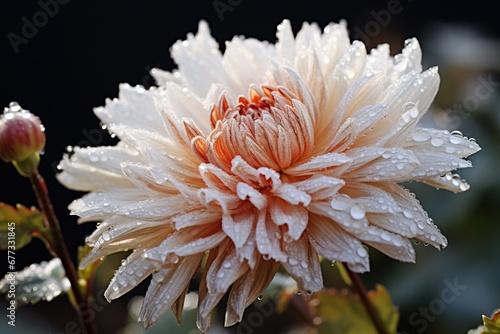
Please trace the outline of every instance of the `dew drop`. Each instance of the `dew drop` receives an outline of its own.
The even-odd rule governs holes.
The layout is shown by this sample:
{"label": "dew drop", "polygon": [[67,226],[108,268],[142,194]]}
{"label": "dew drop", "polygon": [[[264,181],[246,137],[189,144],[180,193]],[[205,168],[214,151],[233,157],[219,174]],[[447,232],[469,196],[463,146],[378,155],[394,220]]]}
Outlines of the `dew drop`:
{"label": "dew drop", "polygon": [[437,147],[441,147],[444,143],[442,139],[440,138],[432,138],[431,141],[432,146]]}
{"label": "dew drop", "polygon": [[298,261],[296,259],[292,258],[290,258],[288,262],[289,262],[290,265],[294,266],[298,264]]}
{"label": "dew drop", "polygon": [[368,253],[367,252],[365,248],[363,247],[358,247],[356,251],[357,255],[361,257],[366,257]]}
{"label": "dew drop", "polygon": [[431,137],[430,133],[426,130],[422,129],[417,129],[412,135],[413,140],[417,142],[424,142],[430,139]]}
{"label": "dew drop", "polygon": [[346,195],[339,195],[332,199],[331,203],[330,204],[332,209],[339,211],[344,211],[351,207],[350,198]]}
{"label": "dew drop", "polygon": [[394,71],[399,72],[403,72],[407,67],[408,63],[408,59],[404,56],[400,54],[401,55],[396,55],[394,58],[394,65],[393,67]]}
{"label": "dew drop", "polygon": [[383,233],[382,231],[381,237],[383,240],[388,241],[392,241],[392,239],[391,235],[384,231]]}
{"label": "dew drop", "polygon": [[406,218],[411,219],[413,217],[413,213],[409,210],[404,210],[403,213]]}
{"label": "dew drop", "polygon": [[365,216],[365,212],[364,208],[359,205],[353,205],[350,209],[350,214],[352,218],[356,220],[360,220],[364,218]]}

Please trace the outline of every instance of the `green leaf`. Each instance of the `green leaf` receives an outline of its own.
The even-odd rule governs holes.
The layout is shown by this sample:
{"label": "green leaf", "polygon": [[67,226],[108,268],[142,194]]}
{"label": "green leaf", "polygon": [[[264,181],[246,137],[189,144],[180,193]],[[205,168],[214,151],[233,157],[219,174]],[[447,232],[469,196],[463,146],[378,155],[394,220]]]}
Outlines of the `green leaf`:
{"label": "green leaf", "polygon": [[38,236],[45,231],[45,228],[42,215],[37,209],[33,207],[30,209],[22,205],[18,204],[14,207],[0,202],[0,250],[19,250],[30,242],[31,242],[33,236]]}
{"label": "green leaf", "polygon": [[482,316],[485,329],[482,333],[483,334],[500,334],[500,310],[499,310],[490,318],[484,315]]}
{"label": "green leaf", "polygon": [[[370,317],[358,296],[350,293],[340,292],[333,290],[326,290],[315,293],[316,302],[312,304],[315,306],[317,314],[321,322],[318,327],[318,333],[339,334],[356,334],[360,333],[367,334],[378,334],[374,326]],[[387,290],[382,285],[377,285],[375,291],[368,291],[368,297],[379,314],[382,321],[385,325],[386,329],[389,334],[396,334],[399,315],[398,309],[394,306]]]}
{"label": "green leaf", "polygon": [[39,264],[33,264],[21,271],[6,274],[4,278],[0,281],[0,293],[6,293],[9,300],[14,297],[16,309],[27,304],[35,304],[41,300],[50,301],[56,297],[69,290],[71,286],[69,281],[65,276],[65,271],[59,258],[55,258],[48,262],[43,262]]}

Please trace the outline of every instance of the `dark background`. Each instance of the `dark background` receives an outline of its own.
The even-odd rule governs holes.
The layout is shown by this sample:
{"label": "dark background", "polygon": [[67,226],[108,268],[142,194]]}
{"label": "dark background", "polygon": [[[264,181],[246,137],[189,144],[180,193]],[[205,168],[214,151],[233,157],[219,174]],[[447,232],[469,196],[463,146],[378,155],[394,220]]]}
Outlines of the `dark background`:
{"label": "dark background", "polygon": [[[55,179],[56,166],[68,146],[107,145],[116,142],[100,129],[99,121],[92,113],[92,108],[103,105],[105,98],[117,96],[119,82],[149,86],[154,83],[148,72],[153,66],[169,70],[175,68],[167,50],[177,40],[196,30],[200,19],[206,20],[221,47],[236,34],[275,42],[276,27],[285,17],[290,19],[296,33],[304,21],[316,22],[321,26],[346,18],[352,38],[363,39],[371,48],[379,42],[390,42],[392,52],[399,52],[406,38],[417,36],[423,46],[425,67],[441,65],[442,86],[437,101],[439,108],[449,108],[463,97],[458,73],[480,73],[498,78],[498,63],[494,60],[472,69],[462,65],[450,64],[431,47],[439,48],[440,42],[432,39],[447,26],[465,25],[479,30],[479,35],[495,44],[499,35],[498,13],[495,1],[434,1],[400,0],[398,14],[392,14],[386,22],[377,23],[374,14],[387,9],[389,1],[267,1],[247,0],[219,1],[231,4],[231,10],[218,14],[212,1],[72,1],[58,5],[58,12],[44,22],[42,18],[36,33],[15,48],[9,40],[9,32],[21,36],[25,17],[30,23],[43,7],[36,1],[1,2],[0,8],[0,106],[7,106],[10,101],[16,101],[41,118],[46,128],[47,144],[39,170],[45,177],[70,250],[75,255],[77,247],[94,228],[94,223],[76,226],[76,218],[68,215],[67,205],[82,194],[65,189]],[[499,262],[493,256],[499,252],[498,201],[498,169],[495,164],[498,160],[498,93],[494,92],[491,102],[481,104],[481,111],[463,119],[459,126],[477,138],[483,148],[479,159],[473,161],[479,168],[466,173],[473,188],[468,193],[459,195],[416,189],[418,196],[450,241],[449,248],[441,252],[417,246],[417,265],[406,265],[374,255],[372,262],[373,272],[363,276],[370,287],[377,281],[387,286],[401,310],[400,330],[412,333],[455,333],[457,328],[463,333],[481,322],[481,314],[489,314],[496,307],[500,307]],[[36,305],[18,311],[18,326],[12,333],[22,333],[22,327],[55,332],[63,330],[65,321],[72,318],[70,307],[64,297],[48,305]],[[409,316],[438,297],[446,279],[452,281],[455,277],[469,288],[424,328],[408,323]],[[30,206],[37,204],[27,180],[19,176],[11,166],[0,162],[0,201],[11,204],[20,203]],[[125,307],[117,301],[96,316],[103,332],[113,332],[124,325],[125,320],[116,318]],[[17,252],[17,269],[50,258],[40,241],[35,240],[31,245]],[[370,22],[380,28],[369,37],[354,36],[357,29],[368,32]],[[460,46],[475,49],[474,37]],[[475,50],[481,57],[498,49]],[[110,274],[102,274],[105,279],[97,282],[96,294]],[[3,315],[0,319],[0,329],[6,329]],[[0,260],[0,273],[6,272]],[[448,82],[452,88],[443,87]]]}

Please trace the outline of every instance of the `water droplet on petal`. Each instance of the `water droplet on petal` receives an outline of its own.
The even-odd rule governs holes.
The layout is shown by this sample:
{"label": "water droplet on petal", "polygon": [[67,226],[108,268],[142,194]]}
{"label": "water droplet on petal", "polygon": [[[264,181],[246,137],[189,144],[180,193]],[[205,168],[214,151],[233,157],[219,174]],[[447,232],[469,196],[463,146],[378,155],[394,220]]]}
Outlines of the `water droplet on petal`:
{"label": "water droplet on petal", "polygon": [[414,132],[413,131],[412,137],[414,141],[419,142],[424,142],[430,139],[431,137],[430,133],[427,130],[423,129],[419,129]]}
{"label": "water droplet on petal", "polygon": [[409,210],[404,210],[403,213],[405,217],[410,219],[411,218],[413,217],[413,213]]}
{"label": "water droplet on petal", "polygon": [[433,138],[432,137],[431,142],[432,146],[437,147],[441,147],[444,143],[442,139],[440,138],[435,138],[437,137]]}
{"label": "water droplet on petal", "polygon": [[350,214],[352,218],[356,220],[360,220],[364,218],[365,216],[365,211],[363,207],[359,205],[353,205],[350,209]]}
{"label": "water droplet on petal", "polygon": [[383,233],[382,231],[381,237],[383,240],[388,241],[392,241],[392,238],[390,234],[384,231]]}
{"label": "water droplet on petal", "polygon": [[367,252],[365,248],[363,247],[358,247],[356,251],[357,255],[361,257],[366,257],[368,253]]}
{"label": "water droplet on petal", "polygon": [[346,195],[339,195],[332,199],[331,203],[330,204],[332,209],[340,211],[344,211],[348,209],[351,205],[350,198]]}

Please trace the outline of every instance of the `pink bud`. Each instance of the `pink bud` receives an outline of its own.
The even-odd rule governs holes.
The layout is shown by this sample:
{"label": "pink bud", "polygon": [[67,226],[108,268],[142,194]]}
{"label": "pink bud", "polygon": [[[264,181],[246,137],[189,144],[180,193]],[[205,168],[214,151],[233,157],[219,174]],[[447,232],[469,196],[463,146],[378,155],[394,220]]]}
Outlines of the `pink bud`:
{"label": "pink bud", "polygon": [[[38,117],[32,114],[28,111],[21,108],[17,102],[11,102],[8,108],[4,108],[4,113],[0,117],[0,158],[7,162],[13,162],[22,174],[27,176],[38,166],[39,156],[39,152],[45,147],[45,137],[44,128]],[[27,165],[28,169],[23,172],[17,165]]]}

